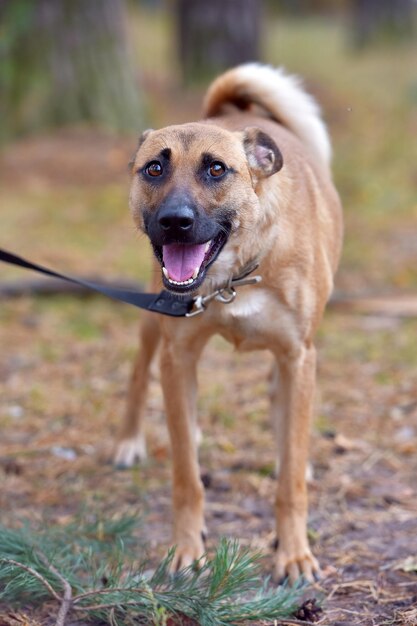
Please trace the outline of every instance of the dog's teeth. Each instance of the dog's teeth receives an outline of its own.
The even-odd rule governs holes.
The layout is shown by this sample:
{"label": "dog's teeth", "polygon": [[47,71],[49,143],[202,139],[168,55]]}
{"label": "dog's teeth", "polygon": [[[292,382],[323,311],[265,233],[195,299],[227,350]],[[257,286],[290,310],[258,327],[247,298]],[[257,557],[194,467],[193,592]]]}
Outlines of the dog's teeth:
{"label": "dog's teeth", "polygon": [[191,281],[196,279],[198,275],[200,267],[196,267],[192,276],[192,277]]}
{"label": "dog's teeth", "polygon": [[170,280],[168,272],[166,268],[164,267],[166,266],[162,266],[162,270],[164,275],[166,279]]}
{"label": "dog's teeth", "polygon": [[184,281],[176,281],[170,278],[165,269],[163,267],[164,273],[169,283],[173,284],[174,285],[182,286],[192,284],[194,280],[194,278],[191,278]]}
{"label": "dog's teeth", "polygon": [[205,250],[205,254],[209,249],[211,244],[211,240],[207,242],[206,245]]}

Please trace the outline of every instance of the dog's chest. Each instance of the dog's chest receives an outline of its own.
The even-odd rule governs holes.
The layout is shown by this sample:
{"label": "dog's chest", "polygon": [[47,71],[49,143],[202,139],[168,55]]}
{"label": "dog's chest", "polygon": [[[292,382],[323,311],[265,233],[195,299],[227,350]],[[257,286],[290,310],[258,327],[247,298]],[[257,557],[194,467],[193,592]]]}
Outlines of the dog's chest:
{"label": "dog's chest", "polygon": [[239,289],[236,298],[232,303],[221,305],[218,311],[218,320],[220,333],[237,348],[242,350],[261,349],[268,347],[266,344],[266,330],[269,325],[268,321],[273,303],[272,297],[267,290],[259,289],[247,289],[246,294],[244,287]]}
{"label": "dog's chest", "polygon": [[224,308],[225,315],[235,321],[239,320],[249,322],[260,316],[265,310],[271,306],[270,297],[269,293],[265,290],[260,289],[256,290],[250,290],[246,294],[244,288],[238,291],[238,292],[234,301]]}

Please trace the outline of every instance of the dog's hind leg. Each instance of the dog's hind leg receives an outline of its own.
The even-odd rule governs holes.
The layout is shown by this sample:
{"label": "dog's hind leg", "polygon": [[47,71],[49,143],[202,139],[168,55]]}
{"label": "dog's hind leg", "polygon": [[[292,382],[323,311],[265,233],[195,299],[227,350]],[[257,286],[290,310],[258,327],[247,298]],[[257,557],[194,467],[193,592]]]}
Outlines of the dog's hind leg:
{"label": "dog's hind leg", "polygon": [[281,423],[281,450],[282,454],[278,481],[276,503],[277,534],[279,542],[275,566],[275,576],[278,581],[287,576],[293,584],[300,575],[311,581],[318,571],[319,567],[309,548],[307,536],[307,491],[305,477],[306,473],[311,415],[314,404],[316,357],[315,347],[311,345],[301,345],[283,358],[277,357],[284,392],[285,416]]}
{"label": "dog's hind leg", "polygon": [[204,522],[204,490],[199,471],[197,442],[195,429],[197,384],[196,367],[199,356],[209,336],[200,326],[197,320],[192,321],[186,320],[187,328],[176,321],[175,328],[167,321],[161,349],[161,378],[172,452],[173,490],[173,545],[177,546],[172,566],[174,571],[190,565],[201,557],[205,551],[204,544],[205,527]]}
{"label": "dog's hind leg", "polygon": [[140,331],[140,343],[131,377],[125,416],[116,446],[114,457],[114,464],[120,468],[127,468],[146,458],[146,444],[143,429],[143,420],[149,382],[150,366],[159,343],[160,333],[158,316],[153,313],[144,313]]}
{"label": "dog's hind leg", "polygon": [[[287,401],[286,395],[287,389],[283,383],[278,364],[275,362],[272,367],[270,375],[270,407],[271,423],[275,438],[276,443],[275,476],[279,477],[280,472],[281,460],[283,456],[283,441]],[[313,481],[313,467],[309,461],[306,468],[306,480],[308,484]]]}
{"label": "dog's hind leg", "polygon": [[279,367],[277,363],[275,362],[272,367],[270,375],[270,403],[271,423],[275,438],[276,446],[275,469],[275,474],[278,478],[280,470],[282,454],[283,430],[286,406],[285,397],[286,390],[282,384]]}

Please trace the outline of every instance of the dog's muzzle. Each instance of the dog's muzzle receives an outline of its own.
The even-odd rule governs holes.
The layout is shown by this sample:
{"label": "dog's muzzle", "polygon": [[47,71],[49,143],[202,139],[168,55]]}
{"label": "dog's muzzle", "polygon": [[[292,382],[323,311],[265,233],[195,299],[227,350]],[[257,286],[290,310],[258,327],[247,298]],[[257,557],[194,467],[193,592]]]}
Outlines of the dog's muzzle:
{"label": "dog's muzzle", "polygon": [[229,221],[219,222],[193,207],[190,203],[170,199],[161,205],[158,211],[145,219],[145,228],[153,247],[156,256],[161,265],[164,285],[167,289],[176,293],[184,293],[194,291],[200,286],[204,279],[208,267],[214,262],[230,235],[231,227]]}

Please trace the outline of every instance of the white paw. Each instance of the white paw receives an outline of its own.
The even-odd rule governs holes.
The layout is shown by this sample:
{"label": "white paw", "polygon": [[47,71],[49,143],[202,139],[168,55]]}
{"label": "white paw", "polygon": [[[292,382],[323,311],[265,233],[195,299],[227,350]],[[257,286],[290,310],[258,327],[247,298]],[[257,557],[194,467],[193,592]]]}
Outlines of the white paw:
{"label": "white paw", "polygon": [[116,467],[120,469],[130,468],[139,462],[145,461],[147,457],[145,440],[142,434],[136,437],[123,439],[118,442],[114,455],[113,462]]}

